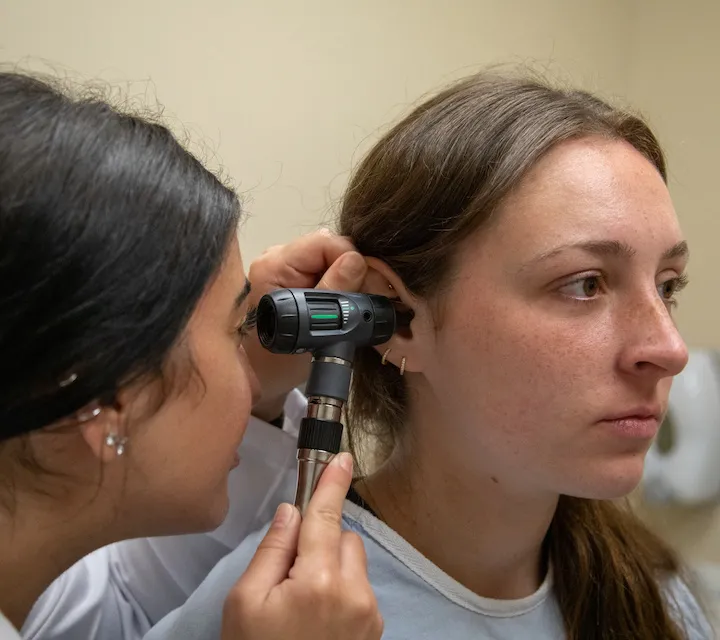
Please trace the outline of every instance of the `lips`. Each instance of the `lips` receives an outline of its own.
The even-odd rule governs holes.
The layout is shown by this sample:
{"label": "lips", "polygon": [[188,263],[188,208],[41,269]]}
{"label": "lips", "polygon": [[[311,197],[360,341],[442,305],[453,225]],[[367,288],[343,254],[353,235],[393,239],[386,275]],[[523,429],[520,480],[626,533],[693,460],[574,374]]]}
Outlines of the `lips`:
{"label": "lips", "polygon": [[614,421],[629,420],[633,419],[638,420],[648,420],[653,419],[660,422],[664,413],[662,407],[658,406],[647,406],[640,406],[602,418],[601,421],[609,422]]}
{"label": "lips", "polygon": [[612,432],[620,436],[645,440],[654,438],[657,434],[662,420],[663,411],[660,407],[654,406],[637,407],[608,416],[600,420],[600,424],[609,427]]}

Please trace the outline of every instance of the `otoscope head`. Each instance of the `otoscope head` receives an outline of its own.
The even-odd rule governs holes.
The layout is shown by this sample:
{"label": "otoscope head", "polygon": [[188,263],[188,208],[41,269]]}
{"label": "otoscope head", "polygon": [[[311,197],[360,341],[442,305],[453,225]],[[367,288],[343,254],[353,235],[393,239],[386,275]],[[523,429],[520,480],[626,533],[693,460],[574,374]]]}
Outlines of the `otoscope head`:
{"label": "otoscope head", "polygon": [[356,347],[376,345],[389,341],[396,329],[397,319],[394,304],[386,297],[369,294],[309,289],[279,289],[263,296],[258,304],[257,317],[258,335],[263,346],[271,352],[281,354],[296,354],[320,349],[341,343],[348,343]]}
{"label": "otoscope head", "polygon": [[310,289],[280,289],[261,297],[257,312],[257,331],[262,345],[271,352],[279,354],[298,354],[311,350],[313,357],[310,374],[305,389],[308,400],[308,414],[301,421],[298,438],[298,475],[295,504],[304,513],[326,465],[340,449],[343,426],[340,420],[342,409],[348,398],[355,350],[359,347],[376,345],[388,342],[398,327],[408,323],[413,315],[396,312],[394,303],[386,297],[368,294]]}

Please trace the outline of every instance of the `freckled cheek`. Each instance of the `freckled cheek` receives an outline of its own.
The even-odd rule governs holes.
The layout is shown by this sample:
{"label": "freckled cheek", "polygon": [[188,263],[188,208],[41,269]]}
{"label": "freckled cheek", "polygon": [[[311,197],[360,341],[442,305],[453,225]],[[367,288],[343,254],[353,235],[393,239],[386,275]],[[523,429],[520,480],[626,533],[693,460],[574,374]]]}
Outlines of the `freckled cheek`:
{"label": "freckled cheek", "polygon": [[563,323],[539,316],[531,323],[526,316],[514,318],[509,313],[503,316],[486,316],[483,322],[457,324],[448,331],[442,356],[444,367],[454,378],[476,387],[480,383],[485,384],[494,393],[530,396],[548,392],[571,388],[601,364],[600,360],[611,360],[608,350],[607,333],[601,326],[590,327],[584,322]]}

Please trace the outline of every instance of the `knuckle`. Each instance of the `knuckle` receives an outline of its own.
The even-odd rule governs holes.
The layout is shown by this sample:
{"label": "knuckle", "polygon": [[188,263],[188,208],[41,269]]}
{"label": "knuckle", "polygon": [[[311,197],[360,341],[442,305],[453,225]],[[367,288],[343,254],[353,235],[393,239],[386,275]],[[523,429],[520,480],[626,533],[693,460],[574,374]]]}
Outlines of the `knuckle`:
{"label": "knuckle", "polygon": [[347,531],[343,531],[341,539],[341,543],[344,549],[356,560],[358,560],[365,564],[367,563],[367,558],[364,543],[361,537],[354,532]]}
{"label": "knuckle", "polygon": [[315,509],[314,514],[316,518],[322,525],[336,529],[340,528],[341,524],[341,513],[329,506],[320,506]]}
{"label": "knuckle", "polygon": [[353,611],[354,617],[360,620],[367,621],[374,623],[378,614],[378,608],[376,598],[371,594],[373,593],[365,592],[355,597],[353,605]]}
{"label": "knuckle", "polygon": [[338,592],[336,579],[332,572],[327,570],[321,570],[314,574],[310,584],[310,592],[314,600],[326,601],[330,600],[334,601],[337,597]]}

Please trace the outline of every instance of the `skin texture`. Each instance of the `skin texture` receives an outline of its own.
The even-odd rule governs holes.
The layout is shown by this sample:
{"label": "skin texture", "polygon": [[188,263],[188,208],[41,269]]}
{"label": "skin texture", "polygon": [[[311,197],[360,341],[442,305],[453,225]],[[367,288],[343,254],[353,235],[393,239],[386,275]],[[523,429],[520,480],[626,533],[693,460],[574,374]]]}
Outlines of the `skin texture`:
{"label": "skin texture", "polygon": [[[392,349],[387,359],[398,367],[405,356],[411,414],[404,438],[387,464],[359,488],[393,528],[453,577],[483,596],[508,598],[532,594],[544,575],[540,550],[560,494],[607,500],[628,494],[641,480],[644,458],[667,405],[671,380],[687,363],[687,349],[675,327],[670,308],[687,261],[682,234],[666,187],[656,169],[639,153],[624,142],[591,138],[562,143],[548,153],[495,213],[492,224],[467,240],[457,259],[456,272],[438,300],[416,300],[384,263],[375,260],[366,287],[377,293],[391,285],[416,315],[408,333],[396,336],[379,350]],[[602,420],[640,410],[656,413],[657,422],[641,435]],[[590,247],[566,247],[580,243]]]}

